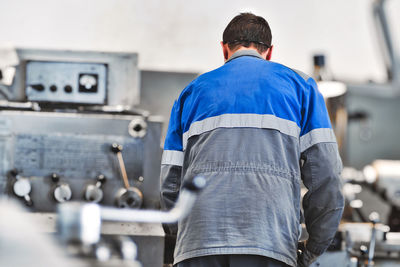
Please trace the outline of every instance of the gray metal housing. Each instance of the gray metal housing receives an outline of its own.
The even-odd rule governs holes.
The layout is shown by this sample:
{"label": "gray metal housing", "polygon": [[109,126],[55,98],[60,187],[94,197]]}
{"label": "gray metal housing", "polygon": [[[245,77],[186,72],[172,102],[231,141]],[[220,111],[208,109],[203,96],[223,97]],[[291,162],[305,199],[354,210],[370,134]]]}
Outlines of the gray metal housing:
{"label": "gray metal housing", "polygon": [[[107,180],[102,187],[104,191],[104,197],[100,204],[114,206],[116,193],[123,185],[117,158],[111,151],[111,144],[115,142],[124,145],[122,153],[131,186],[137,187],[143,193],[143,208],[158,208],[159,200],[160,137],[162,124],[160,119],[156,117],[145,118],[141,116],[125,115],[68,113],[56,112],[0,111],[0,193],[6,193],[13,194],[6,173],[15,167],[21,176],[29,178],[32,186],[31,196],[34,211],[55,211],[56,203],[52,191],[56,185],[50,178],[51,173],[57,173],[60,177],[60,183],[68,183],[72,191],[72,200],[84,201],[84,192],[87,185],[96,183],[96,176],[102,174],[106,176]],[[131,121],[144,120],[147,125],[146,134],[142,137],[132,137]]]}
{"label": "gray metal housing", "polygon": [[15,101],[26,101],[27,97],[25,91],[26,86],[25,82],[26,78],[26,66],[28,61],[55,62],[95,63],[106,65],[108,70],[107,77],[107,93],[106,97],[108,106],[113,106],[120,105],[132,107],[138,105],[140,101],[140,92],[139,90],[140,78],[138,66],[138,53],[103,52],[83,51],[57,50],[50,50],[28,49],[18,48],[17,53],[20,63],[17,67],[17,69],[13,84],[10,88],[10,100]]}

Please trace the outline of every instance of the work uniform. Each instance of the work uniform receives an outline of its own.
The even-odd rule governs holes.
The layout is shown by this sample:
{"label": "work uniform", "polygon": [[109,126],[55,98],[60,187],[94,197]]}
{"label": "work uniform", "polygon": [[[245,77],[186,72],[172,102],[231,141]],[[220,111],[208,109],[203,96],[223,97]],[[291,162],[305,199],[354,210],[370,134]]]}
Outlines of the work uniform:
{"label": "work uniform", "polygon": [[163,209],[171,208],[176,200],[183,180],[199,175],[206,177],[207,185],[199,196],[190,214],[178,224],[177,241],[174,256],[174,264],[192,258],[210,255],[239,254],[259,255],[275,259],[291,266],[296,266],[296,256],[300,219],[300,191],[302,179],[308,191],[303,200],[305,220],[310,237],[307,246],[308,250],[315,254],[321,254],[329,245],[337,229],[343,209],[343,197],[340,191],[339,175],[342,165],[324,101],[313,79],[280,64],[264,60],[255,50],[242,50],[237,52],[221,67],[198,77],[185,88],[173,106],[163,152],[161,171],[162,186],[161,191]]}

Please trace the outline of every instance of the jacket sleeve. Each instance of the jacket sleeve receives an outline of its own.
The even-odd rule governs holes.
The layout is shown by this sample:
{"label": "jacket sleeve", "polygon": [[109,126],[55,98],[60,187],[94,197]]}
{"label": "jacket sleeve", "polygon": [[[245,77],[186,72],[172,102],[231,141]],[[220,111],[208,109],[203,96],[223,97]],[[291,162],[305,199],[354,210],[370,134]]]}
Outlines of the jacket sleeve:
{"label": "jacket sleeve", "polygon": [[[181,119],[179,102],[175,101],[172,109],[167,133],[164,145],[164,149],[162,158],[160,175],[161,183],[161,208],[164,210],[168,210],[173,207],[178,197],[181,181],[181,177],[184,153],[182,147],[182,140]],[[176,234],[177,230],[177,224],[170,224],[163,228],[170,234]]]}
{"label": "jacket sleeve", "polygon": [[303,118],[301,127],[302,129],[300,140],[301,156],[301,173],[303,182],[308,190],[303,199],[303,205],[306,225],[309,236],[306,245],[307,250],[316,255],[322,254],[329,246],[336,232],[341,219],[344,205],[344,200],[341,190],[340,173],[342,169],[342,163],[340,158],[336,141],[330,122],[323,97],[318,91],[316,83],[310,78],[308,81],[309,89],[307,94],[304,98],[303,105]]}

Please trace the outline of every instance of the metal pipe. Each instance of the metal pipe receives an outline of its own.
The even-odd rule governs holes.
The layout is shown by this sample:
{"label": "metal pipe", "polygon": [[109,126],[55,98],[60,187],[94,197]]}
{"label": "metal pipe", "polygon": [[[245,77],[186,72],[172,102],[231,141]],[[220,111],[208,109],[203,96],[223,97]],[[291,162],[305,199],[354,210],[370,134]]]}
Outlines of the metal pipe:
{"label": "metal pipe", "polygon": [[374,264],[373,260],[375,251],[376,237],[376,225],[379,221],[379,214],[376,212],[372,212],[369,217],[370,220],[373,225],[372,227],[371,238],[368,251],[368,258],[367,267],[371,267],[375,265]]}
{"label": "metal pipe", "polygon": [[93,203],[87,204],[83,204],[76,202],[72,202],[59,205],[58,210],[58,219],[57,226],[63,242],[78,241],[84,244],[92,244],[97,243],[100,238],[100,233],[101,221],[135,222],[156,223],[174,223],[182,219],[189,214],[195,202],[197,193],[203,189],[206,183],[204,177],[197,176],[190,181],[184,183],[183,188],[174,207],[169,211],[143,210],[134,210],[111,208],[101,207],[97,204]]}
{"label": "metal pipe", "polygon": [[386,69],[389,81],[399,82],[399,68],[395,53],[391,34],[390,29],[385,10],[385,6],[386,0],[375,0],[373,4],[373,11],[377,24],[376,24],[378,32],[381,34],[383,40],[382,45],[383,53],[384,53]]}
{"label": "metal pipe", "polygon": [[120,169],[122,176],[125,188],[128,189],[130,186],[126,170],[123,158],[121,152],[117,152],[117,156],[120,168]]}
{"label": "metal pipe", "polygon": [[105,221],[135,222],[139,222],[154,223],[158,222],[161,223],[174,223],[183,218],[189,213],[192,208],[196,198],[196,194],[193,192],[187,190],[183,190],[180,195],[177,202],[173,208],[169,211],[142,210],[134,210],[122,209],[103,207],[101,209],[101,219]]}

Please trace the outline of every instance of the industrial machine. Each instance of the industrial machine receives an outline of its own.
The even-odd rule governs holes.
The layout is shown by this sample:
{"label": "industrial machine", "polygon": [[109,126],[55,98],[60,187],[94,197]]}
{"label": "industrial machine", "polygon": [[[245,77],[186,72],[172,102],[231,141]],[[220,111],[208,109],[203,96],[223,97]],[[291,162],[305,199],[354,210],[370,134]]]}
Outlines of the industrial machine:
{"label": "industrial machine", "polygon": [[[342,180],[344,184],[343,192],[346,200],[346,205],[341,224],[339,230],[327,252],[320,256],[312,266],[322,266],[331,267],[335,266],[358,267],[364,267],[379,266],[392,267],[400,265],[400,250],[399,211],[400,205],[399,199],[400,185],[400,161],[378,160],[367,166],[362,170],[346,167],[342,174]],[[368,217],[363,210],[363,201],[356,196],[367,186],[370,191],[383,199],[391,208],[388,218],[383,218],[376,212],[372,212]]]}
{"label": "industrial machine", "polygon": [[[1,51],[0,104],[0,195],[7,196],[18,201],[31,212],[29,216],[47,226],[43,231],[50,233],[55,232],[54,223],[57,217],[55,213],[59,204],[73,201],[92,203],[105,207],[123,209],[159,209],[159,170],[161,154],[160,141],[162,119],[136,107],[139,102],[139,71],[137,65],[137,53],[114,53],[20,49]],[[163,266],[164,234],[161,224],[157,220],[149,226],[138,223],[120,223],[113,221],[103,233],[109,236],[117,236],[129,243],[132,237],[138,247],[138,260],[145,266]],[[93,253],[100,260],[105,260],[104,255]]]}
{"label": "industrial machine", "polygon": [[[196,194],[206,185],[204,177],[197,176],[183,184],[181,193],[174,207],[169,211],[165,211],[130,209],[123,209],[101,206],[96,203],[68,202],[59,205],[57,215],[57,242],[48,235],[39,232],[44,229],[49,230],[49,225],[43,226],[43,222],[28,220],[27,213],[20,210],[19,206],[0,198],[0,212],[7,215],[5,219],[0,221],[0,226],[3,230],[0,236],[0,266],[51,266],[104,267],[114,266],[131,267],[154,266],[154,261],[143,264],[137,260],[138,248],[135,242],[126,235],[105,234],[110,231],[119,232],[111,222],[123,222],[128,224],[132,227],[138,227],[132,222],[149,223],[175,223],[186,216],[191,210],[196,198]],[[154,248],[148,247],[154,253]]]}
{"label": "industrial machine", "polygon": [[[0,266],[107,266],[152,267],[162,266],[165,234],[160,223],[175,221],[185,215],[190,205],[181,205],[194,200],[184,194],[177,207],[169,213],[150,211],[159,208],[159,179],[161,119],[137,108],[140,97],[137,55],[133,53],[110,53],[79,51],[62,51],[0,48],[0,195],[19,202],[26,209],[20,213],[16,204],[0,201],[0,214],[8,214],[0,219]],[[346,198],[346,208],[343,221],[331,247],[311,266],[330,267],[345,266],[349,267],[374,266],[400,266],[400,179],[398,162],[376,161],[361,171],[347,168],[343,174],[344,191]],[[385,0],[374,0],[373,11],[381,38],[388,78],[388,83],[348,84],[345,91],[329,97],[328,106],[343,157],[349,152],[352,165],[355,158],[377,157],[363,148],[348,151],[356,141],[345,138],[355,125],[347,124],[355,115],[363,126],[359,134],[361,142],[371,137],[371,129],[387,131],[379,117],[375,125],[368,125],[368,114],[356,112],[354,103],[349,103],[347,97],[377,96],[363,105],[372,108],[377,103],[384,103],[378,108],[385,109],[389,100],[397,108],[400,91],[400,67],[385,14]],[[380,216],[376,213],[366,214],[358,194],[368,190],[383,199],[390,208],[388,216]],[[393,134],[376,141],[376,147],[386,141],[389,145],[378,149],[382,151],[393,146]],[[55,251],[60,244],[52,244],[42,240],[58,233],[63,247]],[[40,260],[48,260],[51,264],[40,264]],[[353,109],[346,113],[345,105]],[[34,231],[46,234],[37,236]]]}

